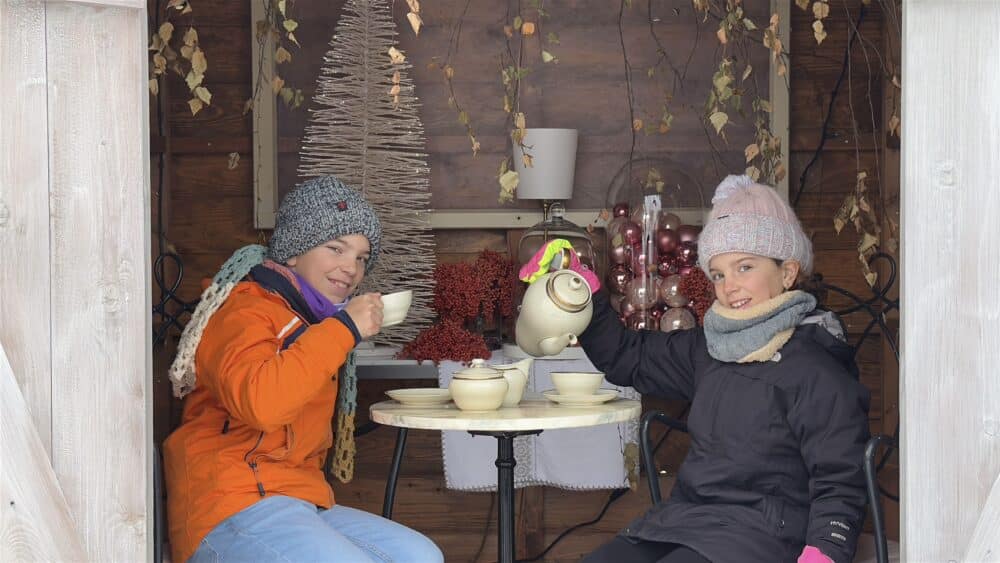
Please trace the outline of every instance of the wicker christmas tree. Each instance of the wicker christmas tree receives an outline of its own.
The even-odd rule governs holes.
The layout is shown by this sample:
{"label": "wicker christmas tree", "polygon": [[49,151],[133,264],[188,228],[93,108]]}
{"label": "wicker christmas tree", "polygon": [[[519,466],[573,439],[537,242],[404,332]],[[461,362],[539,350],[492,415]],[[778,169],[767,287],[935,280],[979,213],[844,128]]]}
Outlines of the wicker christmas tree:
{"label": "wicker christmas tree", "polygon": [[376,266],[362,285],[362,291],[392,292],[407,289],[414,290],[413,301],[406,322],[384,330],[376,340],[385,343],[400,343],[410,341],[433,321],[434,314],[430,306],[433,294],[434,243],[427,217],[430,202],[429,169],[426,159],[424,130],[418,115],[418,104],[407,71],[410,67],[395,49],[397,33],[389,2],[383,0],[348,0],[330,43],[331,50],[326,54],[302,148],[299,175],[304,178],[332,174],[362,192],[378,213],[383,225],[382,253]]}

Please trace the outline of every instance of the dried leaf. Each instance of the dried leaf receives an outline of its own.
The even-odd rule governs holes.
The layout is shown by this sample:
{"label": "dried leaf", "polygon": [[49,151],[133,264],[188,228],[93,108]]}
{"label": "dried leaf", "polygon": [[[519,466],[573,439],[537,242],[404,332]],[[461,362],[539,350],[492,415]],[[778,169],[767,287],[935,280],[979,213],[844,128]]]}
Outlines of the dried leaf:
{"label": "dried leaf", "polygon": [[745,174],[755,181],[758,181],[760,177],[760,170],[755,166],[746,167]]}
{"label": "dried leaf", "polygon": [[395,47],[390,47],[388,52],[390,59],[393,64],[401,64],[405,62],[405,55]]}
{"label": "dried leaf", "polygon": [[643,120],[637,118],[633,120],[633,130],[637,131],[641,131],[643,127]]}
{"label": "dried leaf", "polygon": [[301,48],[301,46],[293,33],[289,32],[288,34],[287,32],[287,38],[293,43],[297,46]]}
{"label": "dried leaf", "polygon": [[407,14],[407,18],[410,25],[413,30],[415,35],[419,35],[420,28],[423,23],[421,18],[419,14],[412,11]]}
{"label": "dried leaf", "polygon": [[193,92],[197,98],[203,102],[207,105],[211,105],[211,99],[212,95],[208,89],[202,86],[198,86]]}
{"label": "dried leaf", "polygon": [[533,158],[530,154],[526,153],[522,153],[522,162],[525,167],[529,168],[533,167]]}
{"label": "dried leaf", "polygon": [[154,74],[162,74],[166,69],[167,60],[162,54],[157,53],[153,55],[154,70]]}
{"label": "dried leaf", "polygon": [[183,38],[183,42],[185,46],[189,46],[193,47],[194,45],[198,44],[198,35],[196,30],[191,26],[185,33]]}
{"label": "dried leaf", "polygon": [[162,38],[157,34],[151,35],[151,43],[148,49],[149,51],[153,51],[160,52],[164,47],[166,45]]}
{"label": "dried leaf", "polygon": [[174,29],[174,25],[169,21],[164,23],[159,27],[158,32],[159,37],[163,40],[164,43],[169,43]]}
{"label": "dried leaf", "polygon": [[192,12],[193,11],[190,5],[191,4],[185,3],[182,12],[181,10],[181,15],[186,15]]}
{"label": "dried leaf", "polygon": [[501,201],[503,201],[506,194],[510,198],[505,201],[512,201],[513,194],[516,189],[519,182],[519,176],[517,172],[513,170],[508,170],[499,176],[498,180],[501,187]]}
{"label": "dried leaf", "polygon": [[446,65],[444,68],[444,73],[446,78],[449,80],[453,79],[454,75],[454,68],[450,65]]}
{"label": "dried leaf", "polygon": [[542,59],[544,63],[548,63],[553,62],[558,63],[558,59],[554,57],[551,53],[545,50],[542,50]]}
{"label": "dried leaf", "polygon": [[513,34],[513,27],[508,25],[503,26],[504,34],[505,34],[507,38],[512,38]]}
{"label": "dried leaf", "polygon": [[520,30],[521,27],[523,23],[523,18],[522,20],[521,16],[516,16],[513,21],[513,29],[516,30]]}
{"label": "dried leaf", "polygon": [[811,0],[795,0],[796,5],[802,10],[806,10]]}
{"label": "dried leaf", "polygon": [[547,42],[550,44],[555,44],[557,45],[561,43],[557,34],[553,32],[549,32],[547,35]]}
{"label": "dried leaf", "polygon": [[744,18],[743,21],[744,28],[748,31],[753,31],[759,28],[748,18]]}
{"label": "dried leaf", "polygon": [[207,61],[203,51],[199,48],[195,48],[195,50],[191,56],[191,68],[194,72],[202,74],[207,70]]}
{"label": "dried leaf", "polygon": [[401,89],[399,84],[396,84],[392,86],[388,92],[390,96],[398,96],[400,93]]}
{"label": "dried leaf", "polygon": [[230,170],[237,168],[240,160],[240,154],[237,152],[231,152],[228,156],[228,163],[227,168]]}
{"label": "dried leaf", "polygon": [[895,114],[893,114],[888,123],[888,133],[891,135],[896,135],[898,138],[900,135],[900,124],[901,122],[899,116]]}
{"label": "dried leaf", "polygon": [[244,104],[242,114],[244,116],[251,111],[252,111],[254,104],[252,97],[251,99],[247,99]]}
{"label": "dried leaf", "polygon": [[827,34],[824,29],[824,26],[821,20],[815,20],[812,25],[814,32],[814,36],[817,42],[817,44],[821,44],[827,36]]}
{"label": "dried leaf", "polygon": [[280,90],[279,94],[286,106],[290,106],[294,98],[294,91],[288,87],[284,87]]}
{"label": "dried leaf", "polygon": [[468,125],[469,121],[469,117],[466,111],[465,112],[464,110],[459,112],[458,117],[458,121],[463,125]]}
{"label": "dried leaf", "polygon": [[477,155],[481,148],[480,142],[473,136],[471,134],[469,137],[471,144],[474,157]]}
{"label": "dried leaf", "polygon": [[170,0],[167,5],[167,9],[174,8],[178,10],[181,10],[187,2],[187,0]]}
{"label": "dried leaf", "polygon": [[522,35],[527,36],[531,36],[535,33],[536,29],[535,23],[531,22],[524,22],[521,27],[520,31]]}
{"label": "dried leaf", "polygon": [[192,91],[203,82],[204,75],[193,71],[189,71],[185,78],[185,81],[190,91]]}
{"label": "dried leaf", "polygon": [[290,52],[280,45],[275,52],[275,61],[278,65],[292,60],[292,56]]}
{"label": "dried leaf", "polygon": [[159,91],[158,83],[158,79],[150,79],[148,82],[148,87],[150,91],[153,96],[157,96]]}
{"label": "dried leaf", "polygon": [[297,21],[290,19],[285,19],[282,24],[284,29],[288,32],[293,32],[297,29],[298,25]]}
{"label": "dried leaf", "polygon": [[745,158],[745,162],[749,163],[760,154],[760,150],[758,145],[755,143],[746,146],[744,150]]}
{"label": "dried leaf", "polygon": [[181,56],[185,59],[190,60],[194,52],[195,47],[190,46],[186,45],[182,45],[180,49]]}
{"label": "dried leaf", "polygon": [[406,0],[409,7],[412,12],[416,12],[419,13],[420,11],[420,5],[418,0]]}
{"label": "dried leaf", "polygon": [[783,163],[779,162],[775,167],[774,172],[774,181],[779,182],[785,178],[786,172],[785,167]]}
{"label": "dried leaf", "polygon": [[281,78],[282,77],[275,75],[270,83],[275,94],[279,93],[286,82]]}
{"label": "dried leaf", "polygon": [[525,129],[526,125],[526,120],[524,112],[520,112],[515,115],[514,124],[517,129]]}
{"label": "dried leaf", "polygon": [[814,16],[817,20],[826,18],[829,14],[829,6],[826,2],[821,0],[817,0],[813,5],[813,12]]}
{"label": "dried leaf", "polygon": [[745,81],[751,74],[753,69],[752,70],[752,65],[748,64],[743,73],[741,79],[741,81]]}
{"label": "dried leaf", "polygon": [[720,43],[724,45],[728,42],[726,30],[721,25],[716,34],[718,39]]}
{"label": "dried leaf", "polygon": [[721,111],[717,111],[709,116],[709,120],[715,129],[717,133],[721,133],[722,128],[727,124],[729,119],[727,114]]}
{"label": "dried leaf", "polygon": [[769,101],[764,99],[760,99],[758,103],[761,110],[768,113],[772,113],[772,107]]}
{"label": "dried leaf", "polygon": [[277,4],[280,13],[282,17],[286,17],[286,0],[279,0]]}
{"label": "dried leaf", "polygon": [[203,107],[203,103],[200,99],[196,98],[191,98],[188,102],[192,115],[196,115]]}
{"label": "dried leaf", "polygon": [[878,239],[871,234],[866,232],[863,235],[861,240],[858,245],[858,250],[860,254],[866,253],[870,249],[876,247],[878,244]]}
{"label": "dried leaf", "polygon": [[605,222],[606,222],[610,219],[611,215],[610,211],[606,208],[604,208],[599,212],[598,219]]}

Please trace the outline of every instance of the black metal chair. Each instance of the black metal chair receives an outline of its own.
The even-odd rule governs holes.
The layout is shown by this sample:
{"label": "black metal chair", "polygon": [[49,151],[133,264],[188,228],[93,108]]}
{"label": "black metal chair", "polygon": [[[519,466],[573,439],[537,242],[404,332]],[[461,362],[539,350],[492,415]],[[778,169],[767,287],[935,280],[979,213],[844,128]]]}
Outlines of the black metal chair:
{"label": "black metal chair", "polygon": [[[826,302],[825,292],[834,292],[846,298],[852,304],[834,311],[838,316],[843,317],[859,312],[869,315],[870,319],[853,348],[856,355],[875,327],[879,327],[881,335],[886,339],[898,363],[899,355],[897,342],[884,319],[890,311],[899,309],[899,299],[889,299],[887,295],[896,282],[896,261],[891,256],[878,252],[869,259],[869,266],[873,266],[880,260],[885,263],[887,279],[884,284],[878,282],[872,289],[872,296],[866,299],[856,295],[849,291],[822,281],[822,276],[814,276],[811,289],[818,293],[821,304]],[[885,467],[898,445],[899,423],[892,435],[878,434],[869,439],[864,452],[864,467],[867,493],[872,513],[877,563],[889,563],[889,553],[880,498],[880,494],[898,503],[898,496],[887,491],[878,483],[877,474]],[[654,422],[665,425],[671,430],[688,431],[686,423],[661,411],[649,411],[642,418],[640,428],[640,445],[642,461],[646,474],[652,502],[657,505],[662,499],[655,460],[655,450],[651,438],[651,427]],[[876,465],[875,459],[880,448],[884,448],[883,455]]]}

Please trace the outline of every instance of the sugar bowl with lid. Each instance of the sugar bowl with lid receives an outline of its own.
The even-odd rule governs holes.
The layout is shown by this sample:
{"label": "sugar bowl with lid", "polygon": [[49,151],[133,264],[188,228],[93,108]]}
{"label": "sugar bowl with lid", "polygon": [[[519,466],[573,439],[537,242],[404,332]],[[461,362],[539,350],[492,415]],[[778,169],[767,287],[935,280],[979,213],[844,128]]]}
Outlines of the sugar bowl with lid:
{"label": "sugar bowl with lid", "polygon": [[457,407],[465,411],[492,411],[498,409],[504,401],[508,391],[509,385],[501,371],[487,366],[484,359],[474,359],[469,367],[458,371],[454,374],[448,388]]}

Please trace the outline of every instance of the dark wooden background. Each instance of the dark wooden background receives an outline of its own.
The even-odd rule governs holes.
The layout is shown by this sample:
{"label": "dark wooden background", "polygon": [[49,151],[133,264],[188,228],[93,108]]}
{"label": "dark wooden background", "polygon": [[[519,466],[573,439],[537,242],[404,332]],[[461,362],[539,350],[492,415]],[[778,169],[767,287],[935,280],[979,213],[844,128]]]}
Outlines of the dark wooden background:
{"label": "dark wooden background", "polygon": [[[253,227],[252,126],[241,110],[251,88],[251,28],[249,3],[203,0],[195,6],[195,24],[210,65],[205,81],[213,93],[213,103],[193,118],[188,111],[186,89],[180,80],[171,78],[151,105],[154,259],[163,241],[181,255],[185,267],[178,294],[189,301],[198,298],[202,278],[211,277],[235,248],[267,238]],[[405,2],[396,2],[397,22],[423,105],[422,118],[428,134],[435,207],[493,207],[496,200],[495,171],[504,142],[497,63],[476,62],[480,53],[496,53],[501,19],[495,2],[472,2],[459,53],[455,56],[456,86],[476,125],[484,151],[473,160],[463,131],[447,104],[443,81],[425,67],[427,55],[442,53],[450,22],[466,3],[461,0],[426,0],[422,3],[426,25],[415,43],[402,15]],[[621,166],[630,141],[617,33],[617,6],[597,0],[551,2],[553,25],[562,42],[551,50],[562,61],[527,79],[526,108],[530,125],[580,127],[576,207],[603,207],[610,172]],[[849,229],[837,236],[831,219],[862,168],[884,180],[889,210],[898,208],[898,150],[885,141],[883,105],[899,97],[878,69],[874,48],[892,53],[888,18],[872,3],[861,27],[862,41],[852,50],[850,72],[833,107],[827,142],[807,176],[797,211],[816,248],[816,268],[827,280],[863,295],[868,291],[857,262],[856,237]],[[415,431],[411,435],[397,498],[396,518],[430,535],[454,561],[496,560],[492,494],[451,492],[444,488],[439,434]],[[817,47],[812,35],[812,16],[792,6],[791,66],[791,191],[794,198],[805,166],[814,156],[830,97],[839,76],[851,26],[861,1],[832,2],[826,42]],[[567,527],[596,516],[609,494],[605,491],[581,492],[535,487],[518,492],[518,557],[535,555]],[[339,502],[378,512],[395,432],[382,428],[358,440],[357,477],[350,485],[336,485]],[[858,354],[863,380],[872,392],[871,431],[892,431],[898,412],[898,368],[881,341],[871,341]],[[644,151],[665,155],[710,190],[721,175],[692,144],[705,138],[697,121],[679,116],[670,135],[638,138]],[[617,501],[600,522],[569,535],[550,552],[546,560],[574,560],[611,536],[650,504],[644,483]],[[519,233],[500,230],[438,231],[438,261],[469,260],[485,247],[508,254]],[[321,57],[342,2],[335,1],[305,12],[314,0],[300,0],[293,9],[300,14],[302,51],[292,51],[298,62]],[[171,398],[165,374],[177,340],[155,348],[155,436],[160,442],[176,423],[179,405]],[[645,81],[650,55],[643,2],[636,2],[628,15],[629,29],[638,35],[628,46],[637,82]],[[281,113],[281,166],[294,171],[295,140],[306,113]],[[434,384],[426,381],[366,381],[361,384],[358,412],[363,421],[369,404],[383,399],[385,388]],[[666,487],[686,448],[685,438],[671,437],[658,454]],[[660,35],[691,45],[690,2],[676,2],[680,14]],[[715,64],[714,30],[710,22],[704,29],[691,67]],[[687,102],[699,105],[707,85],[693,83]],[[742,170],[742,144],[733,143],[734,170]],[[681,405],[648,401],[646,407],[678,412]],[[888,504],[890,527],[898,526],[898,508]],[[860,135],[856,144],[850,117],[853,109]],[[238,167],[227,167],[232,151],[241,155]],[[314,85],[304,78],[297,86],[311,92]],[[149,3],[151,18],[164,3]],[[754,18],[762,26],[766,15]],[[154,286],[154,301],[162,293]]]}

